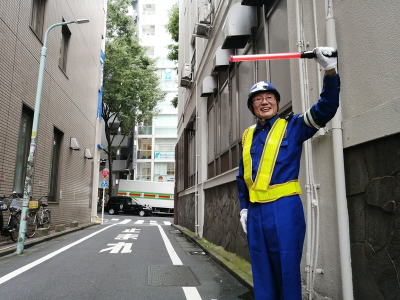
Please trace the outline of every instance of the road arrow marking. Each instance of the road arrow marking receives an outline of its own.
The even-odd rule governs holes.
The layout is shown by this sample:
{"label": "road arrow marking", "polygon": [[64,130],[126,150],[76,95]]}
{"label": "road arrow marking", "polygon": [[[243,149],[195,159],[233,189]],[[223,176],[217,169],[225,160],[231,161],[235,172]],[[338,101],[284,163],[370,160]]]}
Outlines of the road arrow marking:
{"label": "road arrow marking", "polygon": [[104,249],[102,249],[99,253],[107,251],[110,251],[110,253],[119,253],[120,249],[121,251],[121,253],[130,253],[132,252],[131,247],[132,247],[132,243],[118,242],[120,243],[114,244],[107,244],[107,246],[112,246],[112,247]]}

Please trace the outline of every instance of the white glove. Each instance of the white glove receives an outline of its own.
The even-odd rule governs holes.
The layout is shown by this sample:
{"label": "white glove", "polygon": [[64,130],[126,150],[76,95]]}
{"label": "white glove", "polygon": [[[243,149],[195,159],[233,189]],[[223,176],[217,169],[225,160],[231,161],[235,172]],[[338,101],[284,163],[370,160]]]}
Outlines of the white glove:
{"label": "white glove", "polygon": [[242,225],[244,231],[247,235],[247,217],[248,209],[242,209],[240,212],[240,221]]}
{"label": "white glove", "polygon": [[317,58],[313,58],[322,66],[323,70],[327,70],[334,69],[337,67],[337,61],[335,57],[328,57],[323,55],[331,55],[335,50],[334,48],[330,47],[316,47],[318,48],[314,48]]}

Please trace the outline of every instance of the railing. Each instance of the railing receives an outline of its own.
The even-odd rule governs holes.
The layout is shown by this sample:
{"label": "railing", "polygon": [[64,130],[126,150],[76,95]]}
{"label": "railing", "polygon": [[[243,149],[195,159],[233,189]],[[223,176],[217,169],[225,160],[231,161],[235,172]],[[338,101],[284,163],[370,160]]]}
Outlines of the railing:
{"label": "railing", "polygon": [[175,126],[156,126],[155,131],[155,136],[176,136],[177,134],[177,127]]}
{"label": "railing", "polygon": [[143,181],[151,181],[151,175],[143,175],[137,174],[136,176],[136,180]]}
{"label": "railing", "polygon": [[151,159],[152,157],[152,150],[141,150],[137,151],[137,159]]}
{"label": "railing", "polygon": [[152,126],[140,126],[142,127],[138,127],[138,135],[152,135]]}

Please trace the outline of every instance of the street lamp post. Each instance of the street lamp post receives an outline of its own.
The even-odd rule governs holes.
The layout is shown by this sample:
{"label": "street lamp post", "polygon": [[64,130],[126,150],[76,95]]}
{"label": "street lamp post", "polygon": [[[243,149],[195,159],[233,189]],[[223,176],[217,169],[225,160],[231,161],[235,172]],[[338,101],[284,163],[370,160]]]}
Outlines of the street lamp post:
{"label": "street lamp post", "polygon": [[79,19],[72,21],[68,21],[51,25],[46,31],[44,36],[43,45],[41,52],[41,56],[39,70],[37,89],[35,107],[32,129],[32,133],[30,146],[30,150],[28,159],[26,177],[24,189],[23,204],[22,208],[20,225],[19,230],[19,238],[18,238],[16,254],[22,254],[24,249],[25,235],[26,230],[27,216],[28,206],[32,189],[32,178],[34,170],[34,163],[36,143],[39,115],[41,99],[43,79],[44,74],[45,60],[47,50],[46,45],[49,31],[55,27],[75,23],[80,24],[90,22],[86,19]]}

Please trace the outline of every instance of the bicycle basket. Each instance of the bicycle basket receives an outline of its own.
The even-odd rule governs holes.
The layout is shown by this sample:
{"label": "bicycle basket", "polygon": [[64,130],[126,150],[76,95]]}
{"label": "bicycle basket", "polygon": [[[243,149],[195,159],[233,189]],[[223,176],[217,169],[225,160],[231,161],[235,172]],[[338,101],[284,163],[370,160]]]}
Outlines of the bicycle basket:
{"label": "bicycle basket", "polygon": [[39,202],[41,201],[35,200],[30,200],[28,206],[29,210],[38,210],[40,204]]}
{"label": "bicycle basket", "polygon": [[22,209],[23,203],[23,199],[17,198],[14,199],[13,198],[10,204],[10,211],[17,211]]}
{"label": "bicycle basket", "polygon": [[7,199],[0,199],[0,211],[6,211],[8,210],[9,202]]}

